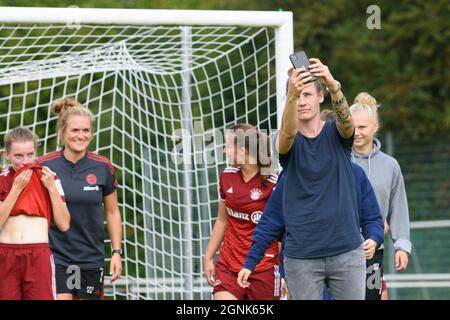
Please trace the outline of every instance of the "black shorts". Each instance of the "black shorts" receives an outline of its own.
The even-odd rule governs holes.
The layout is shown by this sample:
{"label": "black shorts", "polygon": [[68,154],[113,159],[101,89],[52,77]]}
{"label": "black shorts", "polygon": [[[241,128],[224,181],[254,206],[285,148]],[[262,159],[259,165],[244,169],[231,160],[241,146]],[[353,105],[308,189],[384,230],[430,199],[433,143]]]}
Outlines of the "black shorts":
{"label": "black shorts", "polygon": [[381,250],[376,250],[374,255],[371,260],[366,260],[367,273],[366,278],[366,300],[381,300],[382,287],[383,269],[383,249],[379,249]]}
{"label": "black shorts", "polygon": [[104,290],[104,268],[92,269],[81,269],[76,266],[70,266],[68,267],[60,265],[55,265],[56,290],[57,294],[61,294],[68,293],[82,299],[93,300],[103,300]]}

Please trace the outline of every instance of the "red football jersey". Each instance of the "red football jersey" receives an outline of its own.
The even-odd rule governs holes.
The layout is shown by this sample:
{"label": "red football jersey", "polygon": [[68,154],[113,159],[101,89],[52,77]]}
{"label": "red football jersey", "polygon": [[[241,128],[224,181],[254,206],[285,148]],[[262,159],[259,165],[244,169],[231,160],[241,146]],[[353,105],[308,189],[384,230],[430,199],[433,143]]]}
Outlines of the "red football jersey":
{"label": "red football jersey", "polygon": [[[278,177],[275,173],[268,178],[263,185],[260,179],[260,173],[256,174],[250,181],[244,182],[240,169],[236,167],[227,167],[220,176],[220,195],[221,201],[224,201],[227,208],[227,223],[219,258],[232,272],[239,272],[242,268],[244,264],[246,256],[252,244],[254,230],[262,214],[267,201],[271,194],[276,184]],[[261,261],[255,268],[254,272],[262,271],[273,268],[273,264],[279,264],[279,250],[277,241],[274,241],[265,253],[265,257]]]}
{"label": "red football jersey", "polygon": [[[11,167],[4,168],[0,176],[0,201],[4,201],[8,195],[12,187],[15,177],[19,174],[28,169],[32,169],[33,171],[27,186],[23,190],[17,200],[9,216],[16,216],[22,214],[30,216],[37,216],[46,218],[50,227],[52,219],[52,204],[47,190],[41,180],[42,172],[41,174],[42,166],[30,164],[20,168],[17,172]],[[59,179],[55,176],[55,183],[63,201],[64,201],[64,193]]]}

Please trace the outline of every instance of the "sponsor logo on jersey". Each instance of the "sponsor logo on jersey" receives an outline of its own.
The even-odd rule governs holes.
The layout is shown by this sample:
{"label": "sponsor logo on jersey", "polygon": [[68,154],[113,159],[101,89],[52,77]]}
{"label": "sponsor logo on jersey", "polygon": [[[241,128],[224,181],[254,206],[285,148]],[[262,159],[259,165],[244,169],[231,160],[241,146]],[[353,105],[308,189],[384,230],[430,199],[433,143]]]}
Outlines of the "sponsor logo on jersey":
{"label": "sponsor logo on jersey", "polygon": [[232,217],[245,220],[249,220],[249,214],[236,211],[233,210],[229,208],[227,208],[227,214]]}
{"label": "sponsor logo on jersey", "polygon": [[91,173],[90,173],[86,176],[86,180],[89,185],[91,185],[91,186],[96,184],[97,182],[97,178],[95,174]]}
{"label": "sponsor logo on jersey", "polygon": [[233,191],[233,187],[230,187],[227,191],[227,193],[231,193],[232,195]]}
{"label": "sponsor logo on jersey", "polygon": [[258,224],[259,221],[261,217],[262,213],[261,211],[256,211],[251,214],[251,219],[253,223]]}
{"label": "sponsor logo on jersey", "polygon": [[250,196],[252,200],[257,200],[262,196],[262,192],[259,188],[255,188],[250,191]]}
{"label": "sponsor logo on jersey", "polygon": [[100,187],[99,189],[99,186],[93,186],[95,187],[89,186],[84,186],[83,191],[99,191]]}
{"label": "sponsor logo on jersey", "polygon": [[227,214],[230,216],[235,218],[244,220],[249,221],[251,220],[253,223],[257,224],[259,221],[261,217],[262,213],[261,211],[256,211],[251,214],[239,212],[231,209],[229,208],[227,208]]}

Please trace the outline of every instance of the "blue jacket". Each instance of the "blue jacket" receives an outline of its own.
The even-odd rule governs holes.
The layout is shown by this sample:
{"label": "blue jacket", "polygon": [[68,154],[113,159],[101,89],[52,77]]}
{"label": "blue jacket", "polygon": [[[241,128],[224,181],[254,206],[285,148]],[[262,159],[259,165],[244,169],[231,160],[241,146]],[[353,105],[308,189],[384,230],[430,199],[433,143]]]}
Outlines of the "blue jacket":
{"label": "blue jacket", "polygon": [[[275,240],[283,241],[284,236],[285,224],[283,215],[282,194],[285,181],[285,174],[282,172],[278,179],[276,187],[269,199],[265,207],[263,214],[256,227],[254,232],[252,245],[248,253],[243,267],[252,271],[263,257],[265,252],[271,243]],[[355,186],[357,197],[358,210],[360,225],[364,239],[371,239],[375,241],[378,247],[383,243],[384,237],[384,223],[381,214],[379,205],[372,187],[365,173],[361,167],[352,162],[352,167],[355,180]],[[284,277],[284,271],[281,265],[280,272]],[[282,261],[282,252],[279,259]]]}

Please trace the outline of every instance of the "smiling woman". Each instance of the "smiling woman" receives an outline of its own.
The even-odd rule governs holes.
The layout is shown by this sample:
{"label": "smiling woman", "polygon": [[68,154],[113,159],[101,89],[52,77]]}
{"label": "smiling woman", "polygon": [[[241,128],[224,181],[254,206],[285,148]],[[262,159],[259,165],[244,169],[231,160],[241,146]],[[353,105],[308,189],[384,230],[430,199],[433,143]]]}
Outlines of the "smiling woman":
{"label": "smiling woman", "polygon": [[[396,271],[403,271],[408,265],[408,256],[411,252],[408,202],[402,172],[397,160],[381,151],[381,143],[375,136],[379,128],[378,105],[374,97],[365,92],[361,92],[356,98],[350,109],[355,125],[355,138],[352,153],[352,160],[363,168],[372,184],[380,205],[382,216],[389,228],[391,237],[394,243]],[[367,270],[378,271],[381,277],[383,276],[383,263],[384,251],[382,245],[376,252],[374,257],[367,262]],[[377,288],[366,288],[366,300],[381,300],[381,291]],[[367,277],[373,277],[368,271]]]}
{"label": "smiling woman", "polygon": [[65,151],[71,160],[76,161],[83,157],[87,149],[92,138],[92,121],[93,117],[91,112],[85,108],[77,101],[73,99],[63,99],[56,102],[53,106],[53,112],[59,115],[58,124],[58,133],[63,142],[65,147]]}
{"label": "smiling woman", "polygon": [[[93,114],[79,102],[73,99],[61,99],[54,103],[53,110],[58,116],[57,132],[64,145],[62,149],[41,157],[38,162],[49,167],[58,174],[66,191],[66,201],[72,216],[72,223],[70,231],[64,234],[53,228],[50,229],[50,245],[55,257],[57,298],[66,300],[79,299],[103,299],[104,263],[105,259],[104,246],[104,230],[103,205],[105,209],[108,229],[113,248],[110,267],[111,283],[119,278],[122,270],[121,249],[122,228],[117,196],[117,182],[114,168],[108,159],[94,154],[88,151],[88,147],[93,137]],[[72,279],[77,279],[74,283],[70,283]]]}

